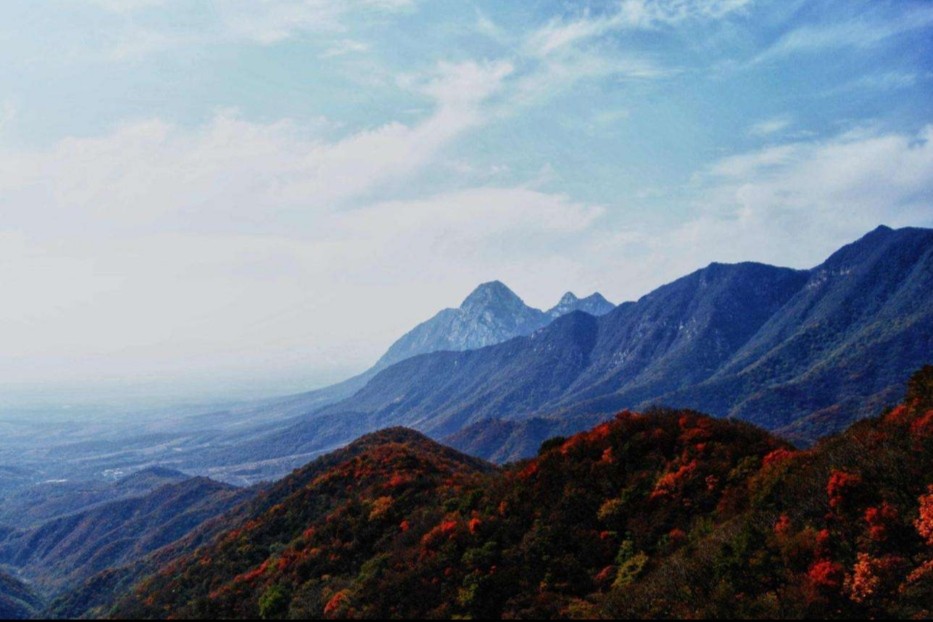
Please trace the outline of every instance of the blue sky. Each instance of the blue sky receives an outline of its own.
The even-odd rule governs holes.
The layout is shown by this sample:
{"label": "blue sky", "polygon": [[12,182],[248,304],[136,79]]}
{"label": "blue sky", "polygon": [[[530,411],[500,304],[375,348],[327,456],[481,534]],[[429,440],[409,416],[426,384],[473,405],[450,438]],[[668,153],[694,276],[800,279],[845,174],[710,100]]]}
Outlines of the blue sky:
{"label": "blue sky", "polygon": [[365,368],[400,334],[444,306],[454,306],[480,281],[501,278],[534,306],[549,307],[568,288],[582,295],[598,290],[618,303],[713,261],[753,260],[809,268],[877,224],[933,226],[933,1],[624,0],[620,2],[480,2],[429,0],[48,0],[43,2],[8,0],[0,6],[0,276],[7,292],[0,314],[0,371],[6,387],[145,385],[258,393],[304,388]]}

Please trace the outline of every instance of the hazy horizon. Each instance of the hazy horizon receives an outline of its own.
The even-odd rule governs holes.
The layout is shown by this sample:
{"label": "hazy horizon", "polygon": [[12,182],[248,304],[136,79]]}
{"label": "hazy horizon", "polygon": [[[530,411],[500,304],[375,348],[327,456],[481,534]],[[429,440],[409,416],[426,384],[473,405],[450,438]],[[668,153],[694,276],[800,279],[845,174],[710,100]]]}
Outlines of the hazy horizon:
{"label": "hazy horizon", "polygon": [[568,289],[583,297],[597,291],[618,304],[713,262],[754,261],[806,269],[879,225],[933,227],[933,5],[925,2],[764,2],[749,0],[510,3],[389,0],[270,2],[150,0],[33,3],[16,0],[0,5],[0,46],[7,60],[0,69],[0,278],[6,287],[0,313],[0,402],[246,399],[312,390],[367,369],[395,339],[442,308],[456,306],[481,281],[502,280],[531,306],[547,309]]}

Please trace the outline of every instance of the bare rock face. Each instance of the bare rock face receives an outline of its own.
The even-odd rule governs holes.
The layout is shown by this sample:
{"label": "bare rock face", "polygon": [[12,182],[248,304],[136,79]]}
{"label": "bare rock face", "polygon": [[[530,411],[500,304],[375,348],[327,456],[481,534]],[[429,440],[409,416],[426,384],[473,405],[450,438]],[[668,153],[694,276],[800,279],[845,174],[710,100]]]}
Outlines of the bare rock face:
{"label": "bare rock face", "polygon": [[417,355],[440,351],[467,351],[501,343],[515,337],[528,335],[559,317],[575,311],[582,311],[595,315],[603,315],[614,307],[603,296],[597,293],[582,299],[569,292],[563,296],[559,303],[547,312],[526,305],[522,299],[500,281],[492,281],[478,286],[463,302],[459,308],[442,310],[432,318],[421,324],[395,342],[375,366],[377,370]]}

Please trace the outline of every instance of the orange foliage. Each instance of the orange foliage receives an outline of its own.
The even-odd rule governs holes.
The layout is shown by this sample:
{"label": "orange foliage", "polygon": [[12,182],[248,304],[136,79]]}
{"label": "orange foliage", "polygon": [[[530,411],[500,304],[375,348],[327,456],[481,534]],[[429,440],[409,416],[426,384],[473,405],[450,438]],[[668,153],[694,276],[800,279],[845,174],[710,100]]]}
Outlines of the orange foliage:
{"label": "orange foliage", "polygon": [[390,479],[387,485],[388,488],[394,488],[405,485],[411,482],[412,478],[408,475],[399,473],[394,473]]}
{"label": "orange foliage", "polygon": [[878,572],[877,561],[872,558],[866,553],[859,552],[858,555],[858,560],[853,569],[853,574],[851,578],[847,583],[851,599],[856,602],[863,602],[872,596],[877,590],[881,582]]}
{"label": "orange foliage", "polygon": [[683,485],[684,481],[695,471],[698,465],[696,459],[690,462],[681,466],[675,471],[664,474],[658,481],[653,492],[651,494],[650,498],[654,499],[671,494]]}
{"label": "orange foliage", "polygon": [[259,566],[245,573],[239,575],[234,578],[234,583],[251,582],[264,574],[269,566],[269,560],[266,560]]}
{"label": "orange foliage", "polygon": [[895,555],[890,555],[877,558],[863,552],[857,554],[857,561],[853,568],[853,574],[846,579],[846,587],[853,602],[861,603],[876,595],[883,587],[892,583],[893,576],[904,563],[904,559]]}
{"label": "orange foliage", "polygon": [[919,499],[919,516],[914,523],[914,525],[920,535],[929,546],[933,546],[933,484],[928,486],[928,494],[922,495]]}
{"label": "orange foliage", "polygon": [[328,615],[332,614],[341,608],[348,599],[348,595],[347,590],[341,590],[334,595],[326,604],[323,610],[324,615]]}

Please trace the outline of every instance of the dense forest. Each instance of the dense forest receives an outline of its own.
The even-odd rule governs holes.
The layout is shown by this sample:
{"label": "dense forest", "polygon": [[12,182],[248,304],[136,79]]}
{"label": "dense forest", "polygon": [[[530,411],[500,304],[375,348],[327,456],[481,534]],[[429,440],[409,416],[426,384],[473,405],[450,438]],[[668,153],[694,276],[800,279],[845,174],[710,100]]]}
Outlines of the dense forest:
{"label": "dense forest", "polygon": [[635,617],[929,617],[933,608],[933,366],[912,376],[904,403],[802,452],[750,424],[712,418],[690,411],[625,412],[583,434],[546,441],[536,457],[499,470],[400,427],[375,433],[296,472],[267,490],[213,543],[175,561],[143,581],[113,607],[89,612],[122,617]]}

